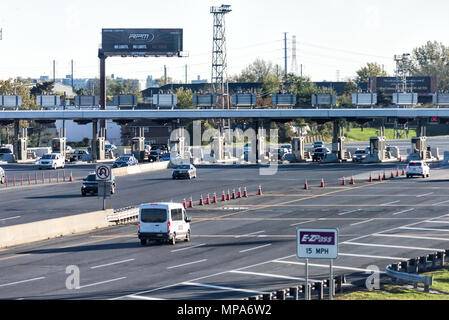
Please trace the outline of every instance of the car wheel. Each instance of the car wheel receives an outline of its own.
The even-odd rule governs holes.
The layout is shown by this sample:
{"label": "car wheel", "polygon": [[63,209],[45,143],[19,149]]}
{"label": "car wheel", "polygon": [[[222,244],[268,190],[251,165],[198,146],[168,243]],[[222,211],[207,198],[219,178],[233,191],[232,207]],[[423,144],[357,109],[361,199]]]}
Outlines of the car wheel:
{"label": "car wheel", "polygon": [[86,195],[86,193],[84,192],[82,192],[82,196],[85,197]]}
{"label": "car wheel", "polygon": [[426,178],[426,175],[424,174],[422,174],[422,178]]}
{"label": "car wheel", "polygon": [[141,239],[140,242],[142,246],[145,246],[147,244],[147,240],[145,239]]}
{"label": "car wheel", "polygon": [[406,175],[406,178],[410,178],[410,175]]}
{"label": "car wheel", "polygon": [[176,243],[176,235],[174,232],[172,239],[170,239],[170,243],[171,245],[175,245]]}
{"label": "car wheel", "polygon": [[189,229],[186,235],[185,241],[188,242],[190,241],[190,231]]}

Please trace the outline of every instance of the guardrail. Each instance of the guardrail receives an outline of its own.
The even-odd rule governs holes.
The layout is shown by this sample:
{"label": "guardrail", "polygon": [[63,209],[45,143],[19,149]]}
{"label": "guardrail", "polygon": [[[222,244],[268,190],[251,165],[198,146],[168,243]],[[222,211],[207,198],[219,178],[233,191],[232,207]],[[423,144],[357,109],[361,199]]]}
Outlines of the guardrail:
{"label": "guardrail", "polygon": [[393,283],[397,283],[397,280],[402,280],[407,282],[411,282],[414,284],[414,288],[417,288],[419,283],[423,283],[425,292],[430,292],[430,287],[433,283],[433,276],[424,276],[417,274],[420,273],[427,272],[431,270],[436,270],[445,266],[445,257],[449,257],[449,250],[442,251],[437,252],[403,261],[389,265],[386,269],[386,274],[393,278]]}
{"label": "guardrail", "polygon": [[111,213],[107,215],[107,221],[110,222],[118,224],[131,223],[129,222],[137,221],[139,212],[139,208],[137,207],[124,207],[126,208],[116,209]]}
{"label": "guardrail", "polygon": [[[242,300],[297,300],[305,298],[306,287],[305,283],[301,285],[292,287],[265,293],[248,297]],[[309,288],[309,297],[314,297],[318,300],[324,300],[325,296],[325,287],[329,293],[329,279],[326,280],[320,281],[310,282],[308,286]],[[346,283],[346,279],[345,275],[341,275],[334,277],[333,296],[335,296],[336,291],[342,292],[343,284]]]}

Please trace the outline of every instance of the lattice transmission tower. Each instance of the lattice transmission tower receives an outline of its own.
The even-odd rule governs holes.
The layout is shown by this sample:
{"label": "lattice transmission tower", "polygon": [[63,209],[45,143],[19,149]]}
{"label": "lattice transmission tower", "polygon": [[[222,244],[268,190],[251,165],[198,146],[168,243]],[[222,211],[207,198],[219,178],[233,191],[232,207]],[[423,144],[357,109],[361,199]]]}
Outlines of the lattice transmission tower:
{"label": "lattice transmission tower", "polygon": [[229,108],[230,105],[229,100],[229,89],[227,75],[227,60],[226,43],[225,20],[225,15],[230,12],[231,12],[230,5],[222,5],[219,7],[211,7],[209,12],[213,14],[213,36],[212,59],[212,64],[211,85],[212,93],[217,95],[217,106],[224,108]]}

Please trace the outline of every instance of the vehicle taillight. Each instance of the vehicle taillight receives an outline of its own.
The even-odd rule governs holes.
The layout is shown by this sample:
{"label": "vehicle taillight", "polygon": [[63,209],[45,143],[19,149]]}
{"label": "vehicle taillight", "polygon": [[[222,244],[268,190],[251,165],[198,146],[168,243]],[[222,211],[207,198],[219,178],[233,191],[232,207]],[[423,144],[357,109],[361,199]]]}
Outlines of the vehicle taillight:
{"label": "vehicle taillight", "polygon": [[421,170],[423,167],[424,166],[420,166]]}
{"label": "vehicle taillight", "polygon": [[167,224],[168,231],[170,234],[170,220]]}
{"label": "vehicle taillight", "polygon": [[140,232],[140,222],[138,222],[138,232]]}
{"label": "vehicle taillight", "polygon": [[410,167],[408,164],[406,168],[409,169]]}

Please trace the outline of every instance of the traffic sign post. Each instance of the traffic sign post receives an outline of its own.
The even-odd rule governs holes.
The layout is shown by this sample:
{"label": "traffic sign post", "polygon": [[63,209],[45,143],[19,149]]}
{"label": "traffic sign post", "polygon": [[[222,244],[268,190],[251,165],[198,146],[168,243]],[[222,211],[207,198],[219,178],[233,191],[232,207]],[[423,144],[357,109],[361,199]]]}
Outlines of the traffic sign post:
{"label": "traffic sign post", "polygon": [[95,171],[96,175],[96,179],[98,182],[98,196],[99,198],[103,197],[103,210],[107,209],[106,208],[106,198],[111,196],[111,187],[112,189],[111,174],[112,174],[111,167],[106,165],[97,165]]}
{"label": "traffic sign post", "polygon": [[333,296],[333,259],[338,258],[338,229],[311,229],[297,228],[297,259],[306,259],[305,269],[306,281],[305,299],[310,300],[309,282],[308,259],[330,259],[329,291],[329,299],[332,300]]}

